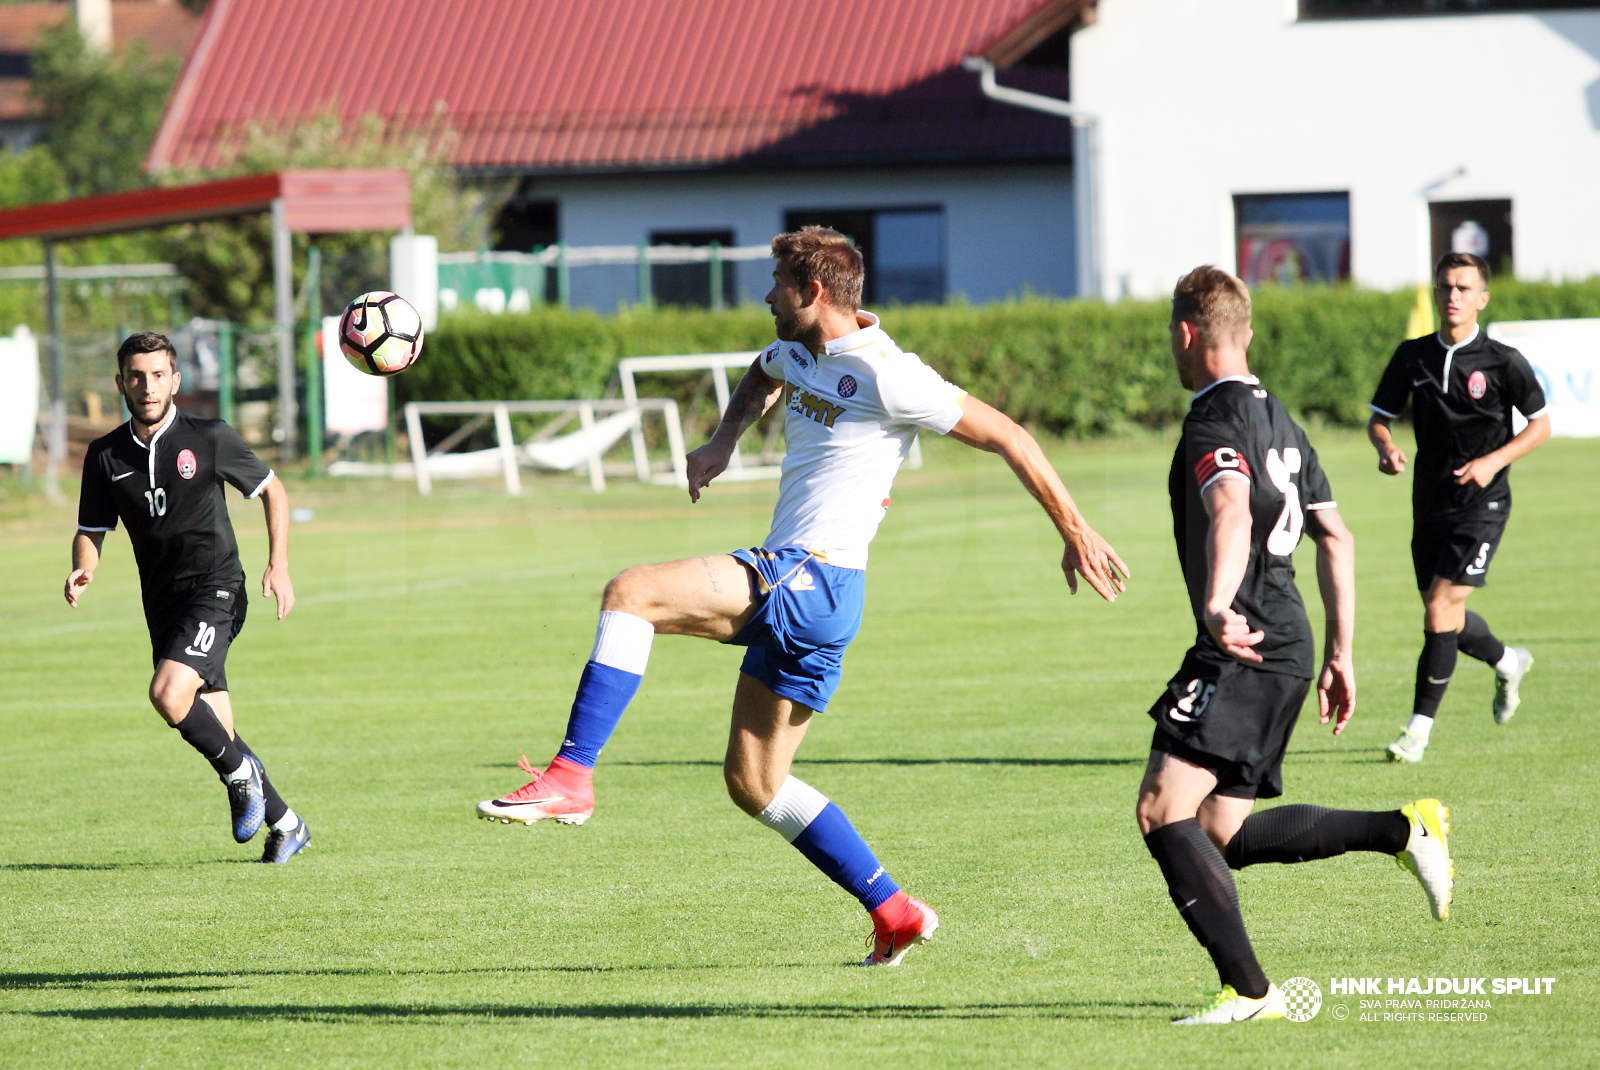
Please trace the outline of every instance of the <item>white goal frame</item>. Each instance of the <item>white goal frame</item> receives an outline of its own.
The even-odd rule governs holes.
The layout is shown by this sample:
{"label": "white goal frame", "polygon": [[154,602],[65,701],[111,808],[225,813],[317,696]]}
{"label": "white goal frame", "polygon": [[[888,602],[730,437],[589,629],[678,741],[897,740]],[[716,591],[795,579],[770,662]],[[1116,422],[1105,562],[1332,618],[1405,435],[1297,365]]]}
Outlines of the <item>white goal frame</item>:
{"label": "white goal frame", "polygon": [[[686,455],[677,402],[670,398],[631,399],[533,400],[486,402],[408,402],[404,408],[414,475],[419,493],[431,495],[432,479],[427,459],[440,453],[429,453],[423,439],[420,417],[425,414],[492,416],[507,494],[521,494],[518,451],[509,420],[510,414],[577,414],[581,430],[592,428],[595,413],[660,412],[665,424],[672,470],[658,476],[652,473],[638,421],[632,430],[635,470],[642,482],[687,487]],[[585,462],[592,490],[602,494],[606,488],[602,455],[596,451]]]}

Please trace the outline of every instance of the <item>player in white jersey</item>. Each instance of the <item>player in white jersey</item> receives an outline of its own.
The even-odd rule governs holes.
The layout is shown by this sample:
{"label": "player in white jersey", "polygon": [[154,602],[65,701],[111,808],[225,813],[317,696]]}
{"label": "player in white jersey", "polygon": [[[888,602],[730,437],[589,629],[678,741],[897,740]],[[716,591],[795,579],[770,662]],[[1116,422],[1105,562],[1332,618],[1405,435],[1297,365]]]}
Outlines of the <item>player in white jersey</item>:
{"label": "player in white jersey", "polygon": [[869,544],[888,507],[893,478],[921,428],[1002,456],[1055,523],[1065,543],[1062,567],[1073,593],[1080,575],[1109,602],[1123,589],[1128,568],[1084,519],[1032,436],[1006,416],[948,383],[913,354],[901,352],[871,314],[859,310],[864,265],[851,241],[831,229],[809,227],[774,238],[775,284],[767,297],[780,340],[764,350],[742,379],[710,441],[687,458],[691,500],[725,470],[740,435],[782,398],[787,448],[772,531],[760,548],[624,570],[605,589],[595,645],[581,679],[562,747],[545,771],[519,763],[533,779],[518,791],[478,804],[479,815],[490,820],[582,824],[594,811],[592,771],[602,748],[641,682],[654,634],[689,635],[747,647],[736,687],[724,770],[728,792],[737,806],[783,836],[829,877],[859,899],[874,920],[873,948],[863,965],[897,965],[909,948],[929,938],[940,922],[932,910],[897,887],[840,809],[814,788],[790,775],[791,763],[815,713],[822,713],[838,683],[843,654],[860,625]]}

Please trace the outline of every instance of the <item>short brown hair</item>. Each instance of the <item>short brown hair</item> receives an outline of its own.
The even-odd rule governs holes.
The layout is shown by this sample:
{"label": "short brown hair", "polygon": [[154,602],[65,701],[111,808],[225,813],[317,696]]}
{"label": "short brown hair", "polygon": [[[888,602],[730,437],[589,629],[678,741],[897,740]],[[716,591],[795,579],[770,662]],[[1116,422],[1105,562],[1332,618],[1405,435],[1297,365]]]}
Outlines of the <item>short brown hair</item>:
{"label": "short brown hair", "polygon": [[1249,327],[1251,320],[1251,298],[1244,283],[1232,275],[1212,265],[1202,265],[1189,272],[1178,281],[1172,299],[1172,320],[1190,322],[1195,326],[1202,344],[1210,345],[1227,335],[1236,333]]}
{"label": "short brown hair", "polygon": [[824,287],[825,301],[839,312],[854,313],[861,305],[864,274],[864,261],[861,253],[850,238],[833,229],[812,225],[778,235],[772,242],[772,256],[787,268],[799,288],[808,288],[812,281],[820,281]]}
{"label": "short brown hair", "polygon": [[1490,277],[1490,268],[1487,260],[1475,254],[1462,252],[1449,252],[1440,258],[1434,267],[1434,281],[1436,286],[1447,271],[1454,268],[1471,267],[1477,270],[1485,289],[1487,289]]}
{"label": "short brown hair", "polygon": [[125,372],[127,360],[133,355],[165,351],[171,359],[173,368],[176,371],[177,361],[175,349],[172,343],[166,336],[152,332],[140,332],[132,335],[123,341],[117,352],[118,373]]}

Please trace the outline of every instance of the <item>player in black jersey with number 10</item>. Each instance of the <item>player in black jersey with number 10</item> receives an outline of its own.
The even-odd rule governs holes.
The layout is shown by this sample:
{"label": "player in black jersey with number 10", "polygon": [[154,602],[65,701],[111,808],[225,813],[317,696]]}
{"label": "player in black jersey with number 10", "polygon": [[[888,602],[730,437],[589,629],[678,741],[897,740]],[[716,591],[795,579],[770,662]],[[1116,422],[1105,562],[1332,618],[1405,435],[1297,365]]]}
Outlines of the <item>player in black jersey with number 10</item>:
{"label": "player in black jersey with number 10", "polygon": [[275,598],[280,621],[292,610],[294,595],[287,568],[288,502],[283,485],[225,421],[194,418],[178,411],[172,402],[181,382],[171,342],[161,334],[141,333],[129,337],[119,349],[117,383],[131,413],[130,421],[90,445],[84,464],[78,530],[73,543],[73,569],[65,584],[65,598],[74,609],[94,576],[104,536],[121,521],[127,528],[138,566],[154,666],[148,697],[162,717],[208,760],[228,789],[234,838],[247,843],[265,822],[270,828],[261,862],[286,862],[310,840],[308,827],[278,796],[257,757],[235,731],[224,665],[230,643],[245,623],[245,579],[224,497],[224,481],[251,498],[264,497],[270,555],[262,592]]}
{"label": "player in black jersey with number 10", "polygon": [[1453,873],[1447,847],[1447,810],[1431,798],[1388,812],[1341,811],[1300,803],[1251,813],[1256,799],[1282,795],[1281,761],[1315,673],[1313,634],[1296,586],[1292,554],[1304,531],[1316,542],[1318,580],[1327,616],[1323,663],[1316,684],[1322,722],[1341,732],[1354,711],[1354,539],[1341,521],[1315,451],[1281,404],[1248,371],[1251,298],[1239,279],[1206,265],[1180,279],[1172,299],[1171,348],[1181,385],[1194,392],[1169,476],[1174,532],[1197,633],[1180,669],[1148,713],[1157,722],[1137,807],[1138,822],[1181,915],[1213,959],[1223,986],[1209,1006],[1173,1024],[1217,1024],[1285,1017],[1285,1001],[1259,965],[1243,924],[1231,870],[1266,862],[1297,863],[1358,851],[1393,854],[1419,878],[1437,920],[1448,915]]}
{"label": "player in black jersey with number 10", "polygon": [[[1413,476],[1413,565],[1425,608],[1423,649],[1418,661],[1412,717],[1387,750],[1393,760],[1415,763],[1423,760],[1436,713],[1454,671],[1459,651],[1493,666],[1498,681],[1492,711],[1497,724],[1508,722],[1520,703],[1519,685],[1534,661],[1526,648],[1508,647],[1495,637],[1482,617],[1465,609],[1473,588],[1482,587],[1510,514],[1509,466],[1544,442],[1550,435],[1545,396],[1529,363],[1517,350],[1485,337],[1476,320],[1489,301],[1487,262],[1473,254],[1450,253],[1435,268],[1435,292],[1441,320],[1440,332],[1401,343],[1387,366],[1370,407],[1369,436],[1378,452],[1380,471],[1393,476],[1406,470],[1406,458],[1391,437],[1390,424],[1411,401],[1417,442],[1416,470]],[[1513,407],[1529,421],[1523,432],[1512,435]]]}

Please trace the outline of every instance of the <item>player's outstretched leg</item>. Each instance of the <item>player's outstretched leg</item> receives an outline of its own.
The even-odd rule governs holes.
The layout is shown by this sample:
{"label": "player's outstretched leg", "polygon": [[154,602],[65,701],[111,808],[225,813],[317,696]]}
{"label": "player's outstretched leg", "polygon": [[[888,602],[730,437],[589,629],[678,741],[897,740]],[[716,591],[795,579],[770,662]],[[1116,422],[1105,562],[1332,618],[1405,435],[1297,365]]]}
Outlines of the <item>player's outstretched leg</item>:
{"label": "player's outstretched leg", "polygon": [[1351,850],[1392,854],[1402,866],[1416,875],[1427,897],[1431,914],[1439,921],[1448,916],[1454,869],[1447,851],[1448,810],[1435,800],[1420,800],[1396,811],[1371,812],[1339,810],[1304,804],[1285,805],[1251,814],[1227,843],[1222,856],[1233,870],[1264,863],[1292,864],[1335,857]]}
{"label": "player's outstretched leg", "polygon": [[[265,815],[265,798],[257,767],[245,758],[207,701],[198,691],[199,678],[189,667],[165,660],[152,683],[150,693],[152,702],[178,733],[211,764],[228,791],[233,833],[236,843],[248,842],[260,828]],[[181,679],[184,670],[193,680]],[[187,696],[187,708],[182,707]]]}
{"label": "player's outstretched leg", "polygon": [[1415,764],[1422,761],[1429,742],[1435,717],[1454,671],[1458,652],[1458,636],[1454,630],[1425,632],[1423,649],[1417,662],[1413,714],[1399,735],[1386,749],[1392,760]]}
{"label": "player's outstretched leg", "polygon": [[729,795],[741,809],[781,835],[825,875],[858,900],[873,920],[872,948],[862,966],[897,966],[911,948],[929,940],[941,922],[931,908],[899,888],[840,808],[819,791],[789,773],[793,757],[808,728],[813,711],[802,704],[776,694],[750,674],[740,672],[724,772]]}
{"label": "player's outstretched leg", "polygon": [[1533,665],[1533,657],[1526,648],[1509,647],[1495,637],[1482,616],[1467,610],[1464,624],[1458,638],[1459,651],[1494,667],[1496,678],[1496,689],[1492,709],[1495,721],[1502,725],[1514,716],[1520,703],[1519,688],[1522,679]]}
{"label": "player's outstretched leg", "polygon": [[565,739],[555,758],[544,771],[535,770],[524,757],[518,764],[532,779],[522,787],[501,798],[483,801],[477,807],[478,816],[492,821],[533,823],[548,818],[564,824],[581,825],[594,811],[592,772],[601,751],[642,682],[654,635],[654,626],[643,618],[619,611],[601,610],[592,654],[584,669],[569,718]]}

